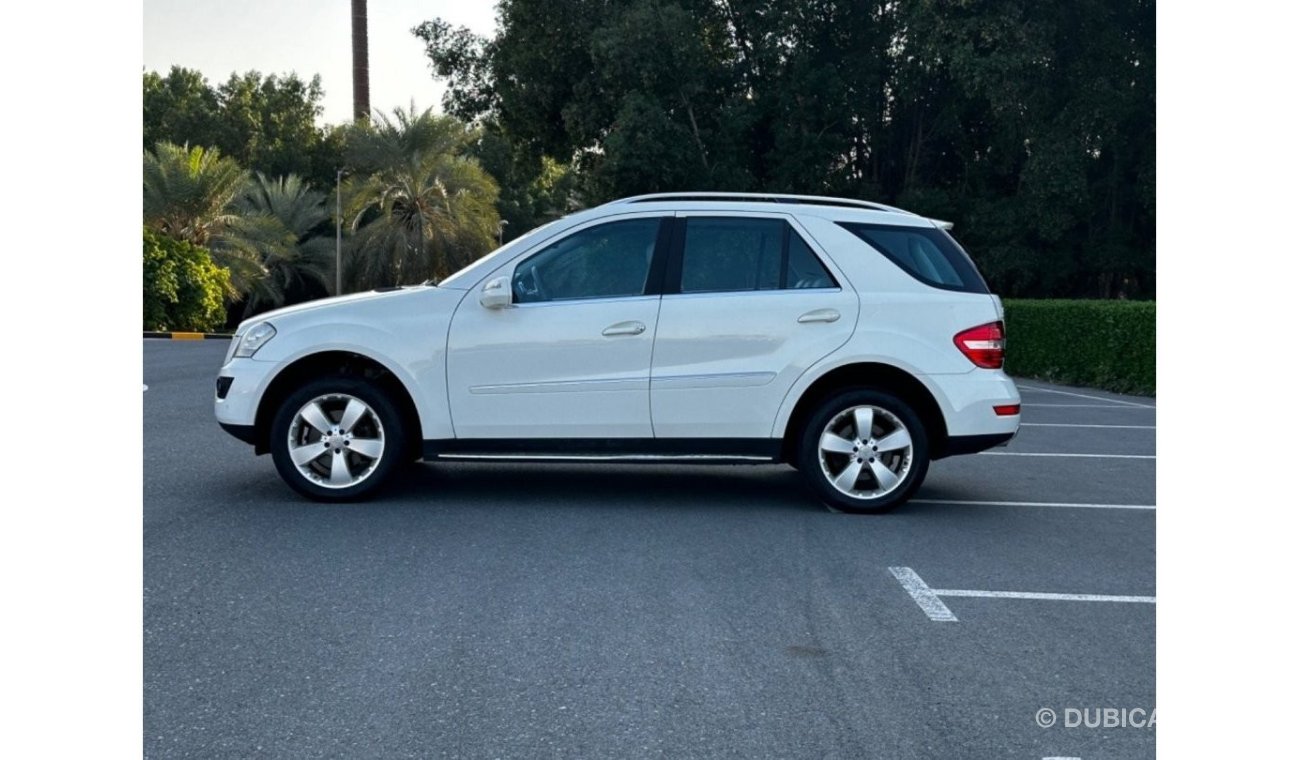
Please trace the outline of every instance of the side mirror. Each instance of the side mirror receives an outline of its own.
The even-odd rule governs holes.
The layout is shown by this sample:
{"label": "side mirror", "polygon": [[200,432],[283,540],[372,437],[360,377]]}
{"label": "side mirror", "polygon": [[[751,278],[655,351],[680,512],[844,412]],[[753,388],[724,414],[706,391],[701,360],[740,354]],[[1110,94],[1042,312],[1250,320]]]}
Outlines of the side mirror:
{"label": "side mirror", "polygon": [[510,306],[512,300],[508,277],[499,277],[491,280],[485,284],[481,291],[479,301],[484,308],[493,309],[501,309]]}

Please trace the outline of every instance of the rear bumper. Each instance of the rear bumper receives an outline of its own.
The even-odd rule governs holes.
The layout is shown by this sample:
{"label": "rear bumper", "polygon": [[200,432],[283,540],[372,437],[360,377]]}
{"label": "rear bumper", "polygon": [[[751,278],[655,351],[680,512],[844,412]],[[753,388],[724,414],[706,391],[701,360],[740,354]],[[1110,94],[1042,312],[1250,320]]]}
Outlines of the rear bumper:
{"label": "rear bumper", "polygon": [[1006,433],[957,436],[949,437],[946,447],[939,458],[948,456],[978,453],[994,447],[1003,446],[1010,442],[1015,437],[1016,432]]}
{"label": "rear bumper", "polygon": [[1008,443],[1018,433],[1021,418],[1020,414],[998,415],[994,407],[1021,404],[1021,398],[1014,382],[1000,370],[977,370],[959,375],[932,375],[927,377],[944,414],[948,437],[947,443],[936,457],[975,453]]}

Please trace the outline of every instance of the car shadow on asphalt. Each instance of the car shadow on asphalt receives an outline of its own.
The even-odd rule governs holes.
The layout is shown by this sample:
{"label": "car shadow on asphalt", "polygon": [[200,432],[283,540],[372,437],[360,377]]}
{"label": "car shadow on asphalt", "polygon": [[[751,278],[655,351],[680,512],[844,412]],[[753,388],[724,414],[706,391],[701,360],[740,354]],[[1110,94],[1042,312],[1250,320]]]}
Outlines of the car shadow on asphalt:
{"label": "car shadow on asphalt", "polygon": [[[212,487],[228,495],[221,500],[226,508],[334,510],[400,511],[433,509],[450,510],[609,509],[664,511],[732,510],[827,513],[797,471],[784,465],[685,466],[645,465],[421,462],[402,469],[378,492],[359,501],[336,504],[314,502],[295,493],[269,467],[224,474]],[[169,495],[160,491],[151,497],[160,502],[168,502]],[[193,482],[193,492],[208,493],[208,487]]]}
{"label": "car shadow on asphalt", "polygon": [[786,466],[725,466],[599,465],[499,463],[420,463],[401,472],[375,499],[384,502],[412,501],[497,509],[504,505],[522,508],[540,506],[645,508],[694,510],[704,508],[771,509],[804,511],[823,509],[796,471]]}
{"label": "car shadow on asphalt", "polygon": [[[382,490],[362,501],[335,505],[339,507],[399,510],[436,508],[458,510],[494,509],[575,508],[679,510],[732,509],[824,513],[828,512],[794,469],[783,465],[702,466],[512,463],[420,462],[401,470]],[[293,493],[273,472],[251,473],[238,487],[241,503],[254,503],[279,509],[290,506],[321,509],[332,505],[313,502]],[[890,514],[924,516],[972,513],[970,507],[959,504],[972,495],[959,489],[923,486],[915,497],[922,499],[954,500],[954,504],[905,504]]]}

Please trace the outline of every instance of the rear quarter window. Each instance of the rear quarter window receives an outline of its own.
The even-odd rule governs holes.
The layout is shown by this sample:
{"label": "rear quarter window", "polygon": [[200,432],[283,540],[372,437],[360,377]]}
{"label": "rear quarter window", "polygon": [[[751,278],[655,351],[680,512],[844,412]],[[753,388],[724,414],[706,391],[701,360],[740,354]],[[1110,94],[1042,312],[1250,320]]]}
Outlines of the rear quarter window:
{"label": "rear quarter window", "polygon": [[909,227],[862,223],[838,222],[839,226],[847,230],[879,252],[914,278],[932,287],[955,291],[988,294],[989,289],[969,256],[946,231],[936,228]]}

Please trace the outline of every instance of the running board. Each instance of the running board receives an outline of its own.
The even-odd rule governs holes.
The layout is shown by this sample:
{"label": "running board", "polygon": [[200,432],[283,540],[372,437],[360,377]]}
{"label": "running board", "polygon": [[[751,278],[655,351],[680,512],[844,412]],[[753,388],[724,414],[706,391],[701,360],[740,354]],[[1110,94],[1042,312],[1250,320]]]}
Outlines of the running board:
{"label": "running board", "polygon": [[781,441],[776,439],[443,439],[423,441],[423,459],[428,460],[480,460],[536,462],[680,463],[697,464],[775,463],[780,461]]}

